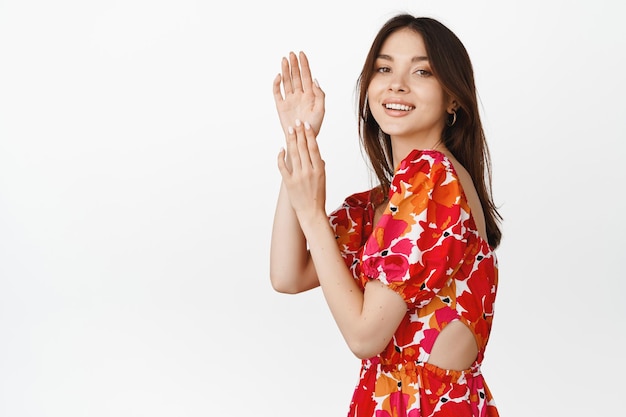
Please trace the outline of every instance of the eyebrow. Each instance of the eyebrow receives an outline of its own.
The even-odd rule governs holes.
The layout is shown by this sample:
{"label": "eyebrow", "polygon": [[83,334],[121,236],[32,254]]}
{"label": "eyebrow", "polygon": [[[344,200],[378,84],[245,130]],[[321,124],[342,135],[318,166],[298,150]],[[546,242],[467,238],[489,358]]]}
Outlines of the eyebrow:
{"label": "eyebrow", "polygon": [[[427,56],[416,56],[411,59],[412,64],[413,63],[418,62],[427,61],[429,60]],[[378,55],[378,59],[382,59],[386,60],[393,61],[393,58],[391,56],[383,54],[379,54],[381,55]]]}

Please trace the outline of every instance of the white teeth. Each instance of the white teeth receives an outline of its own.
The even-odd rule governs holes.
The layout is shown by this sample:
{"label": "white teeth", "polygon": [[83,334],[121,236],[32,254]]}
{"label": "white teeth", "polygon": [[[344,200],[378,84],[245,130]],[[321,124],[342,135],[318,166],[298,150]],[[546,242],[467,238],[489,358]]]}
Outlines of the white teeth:
{"label": "white teeth", "polygon": [[388,109],[397,110],[408,111],[412,109],[412,107],[410,106],[400,104],[396,103],[388,103],[390,104],[385,104],[385,107]]}

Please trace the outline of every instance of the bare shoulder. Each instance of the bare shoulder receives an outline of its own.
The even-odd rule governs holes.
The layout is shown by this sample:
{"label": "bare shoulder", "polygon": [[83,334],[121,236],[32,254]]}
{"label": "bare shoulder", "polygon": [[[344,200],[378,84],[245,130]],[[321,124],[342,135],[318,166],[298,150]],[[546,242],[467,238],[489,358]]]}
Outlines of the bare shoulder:
{"label": "bare shoulder", "polygon": [[458,176],[462,188],[464,192],[478,231],[482,238],[486,240],[487,239],[486,228],[486,224],[481,202],[472,179],[470,175],[462,164],[448,152],[447,157],[451,161]]}

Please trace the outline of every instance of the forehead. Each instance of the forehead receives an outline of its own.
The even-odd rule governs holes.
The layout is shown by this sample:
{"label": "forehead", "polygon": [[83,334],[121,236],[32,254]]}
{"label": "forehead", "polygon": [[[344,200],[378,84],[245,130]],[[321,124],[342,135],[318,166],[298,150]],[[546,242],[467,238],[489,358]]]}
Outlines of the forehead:
{"label": "forehead", "polygon": [[414,30],[407,28],[402,28],[389,35],[382,45],[378,55],[387,55],[393,58],[397,58],[408,57],[408,59],[412,59],[414,57],[424,57],[427,55],[424,41],[422,35]]}

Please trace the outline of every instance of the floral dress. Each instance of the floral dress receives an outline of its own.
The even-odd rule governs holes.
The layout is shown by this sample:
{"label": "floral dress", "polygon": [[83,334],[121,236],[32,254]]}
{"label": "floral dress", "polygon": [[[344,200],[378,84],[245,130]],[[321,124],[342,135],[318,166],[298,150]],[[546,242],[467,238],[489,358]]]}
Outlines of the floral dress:
{"label": "floral dress", "polygon": [[[375,208],[384,198],[379,188],[352,195],[329,217],[344,259],[362,290],[369,280],[377,279],[401,295],[407,304],[407,312],[387,347],[378,355],[362,361],[359,381],[355,389],[348,417],[499,416],[480,369],[491,328],[498,275],[496,256],[486,241],[479,235],[458,177],[450,160],[441,152],[429,150],[413,150],[400,164],[393,178],[389,193],[389,201],[379,222],[373,225]],[[441,369],[427,362],[437,335],[455,319],[463,323],[473,332],[479,351],[476,361],[468,370],[460,371]]]}

